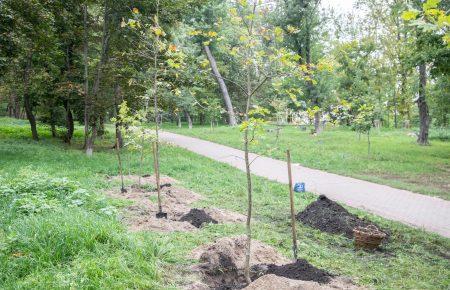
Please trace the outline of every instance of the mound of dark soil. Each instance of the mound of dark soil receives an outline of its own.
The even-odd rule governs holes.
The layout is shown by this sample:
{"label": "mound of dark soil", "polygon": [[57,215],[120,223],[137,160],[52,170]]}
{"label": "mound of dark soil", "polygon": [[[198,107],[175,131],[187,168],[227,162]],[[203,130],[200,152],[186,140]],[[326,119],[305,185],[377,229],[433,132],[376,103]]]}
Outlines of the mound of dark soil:
{"label": "mound of dark soil", "polygon": [[304,224],[328,233],[337,234],[342,234],[349,238],[353,238],[353,229],[358,226],[365,227],[374,223],[372,223],[359,218],[355,215],[348,212],[345,208],[323,195],[321,195],[316,201],[308,205],[305,210],[297,214],[296,218]]}
{"label": "mound of dark soil", "polygon": [[[279,266],[274,264],[264,265],[258,265],[253,268],[254,273],[255,272],[259,272],[259,276],[262,274],[272,274],[283,277],[296,280],[310,281],[314,281],[320,283],[327,283],[331,280],[332,275],[325,271],[317,268],[313,266],[304,259],[300,259],[296,261],[296,262]],[[257,271],[256,268],[262,269],[259,271]]]}
{"label": "mound of dark soil", "polygon": [[205,210],[193,208],[185,215],[181,217],[180,221],[186,221],[190,223],[199,229],[203,224],[207,223],[211,223],[215,224],[219,223],[204,211]]}

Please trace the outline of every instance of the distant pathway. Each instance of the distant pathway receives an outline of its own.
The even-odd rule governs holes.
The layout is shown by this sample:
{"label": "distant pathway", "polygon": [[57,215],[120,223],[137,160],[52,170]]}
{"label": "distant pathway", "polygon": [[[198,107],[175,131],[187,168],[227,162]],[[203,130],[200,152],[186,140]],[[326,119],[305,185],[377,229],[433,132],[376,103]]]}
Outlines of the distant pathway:
{"label": "distant pathway", "polygon": [[[294,165],[292,169],[295,181],[305,182],[307,191],[325,195],[334,200],[339,201],[349,206],[359,208],[392,220],[398,221],[416,227],[450,238],[450,202],[439,198],[427,196],[387,186],[325,172],[300,166]],[[225,163],[245,171],[244,156],[243,151],[215,143],[164,131],[161,135],[162,140],[215,160]],[[253,174],[287,184],[287,167],[285,162],[251,153],[251,160],[258,157],[253,163],[251,167]]]}

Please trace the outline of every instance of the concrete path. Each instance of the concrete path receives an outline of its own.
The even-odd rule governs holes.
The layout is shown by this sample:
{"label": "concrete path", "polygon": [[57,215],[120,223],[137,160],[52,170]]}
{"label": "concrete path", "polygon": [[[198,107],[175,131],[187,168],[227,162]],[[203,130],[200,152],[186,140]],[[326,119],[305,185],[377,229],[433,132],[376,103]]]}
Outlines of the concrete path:
{"label": "concrete path", "polygon": [[[325,195],[334,200],[339,201],[349,206],[359,208],[392,220],[397,221],[450,238],[450,202],[439,198],[427,196],[387,186],[325,172],[300,166],[294,164],[292,171],[295,181],[305,182],[307,191]],[[225,163],[245,171],[244,152],[240,150],[211,142],[163,131],[160,136],[162,140],[215,160]],[[288,183],[287,166],[285,162],[270,158],[251,154],[251,160],[257,158],[252,164],[251,168],[253,174],[286,184]]]}

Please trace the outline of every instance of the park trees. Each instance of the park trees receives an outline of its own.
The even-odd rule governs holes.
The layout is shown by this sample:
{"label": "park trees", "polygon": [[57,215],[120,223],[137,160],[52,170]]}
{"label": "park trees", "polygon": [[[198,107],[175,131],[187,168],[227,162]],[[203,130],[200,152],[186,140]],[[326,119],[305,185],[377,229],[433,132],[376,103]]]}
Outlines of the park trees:
{"label": "park trees", "polygon": [[[14,78],[21,79],[20,91],[26,116],[29,121],[33,140],[38,140],[39,136],[37,130],[35,114],[35,109],[38,102],[38,98],[47,84],[52,81],[54,69],[51,60],[48,66],[47,62],[57,53],[55,38],[54,16],[51,12],[49,3],[37,1],[4,1],[0,7],[3,20],[9,23],[10,29],[6,42],[8,46],[7,52],[12,61],[8,67],[9,72]],[[12,93],[15,94],[19,91],[12,87]]]}
{"label": "park trees", "polygon": [[[319,8],[320,0],[285,0],[279,8],[276,22],[281,24],[286,33],[285,43],[300,56],[299,63],[305,66],[307,71],[312,71],[319,60],[320,55],[315,48],[320,40],[318,37],[321,17],[319,14]],[[303,92],[311,107],[321,107],[321,99],[317,87],[317,82],[312,75],[304,79],[304,85]],[[321,110],[315,110],[314,119],[314,131],[319,134],[320,128]]]}
{"label": "park trees", "polygon": [[411,25],[417,29],[416,33],[415,52],[412,56],[412,62],[418,66],[419,76],[419,86],[418,95],[416,100],[419,111],[420,123],[420,130],[417,141],[421,145],[428,145],[429,131],[431,120],[429,114],[429,109],[426,97],[427,80],[428,76],[427,69],[427,64],[431,63],[434,72],[440,72],[447,76],[449,72],[448,65],[443,64],[449,59],[450,35],[449,29],[450,23],[448,12],[448,4],[443,3],[440,7],[441,0],[428,0],[421,5],[420,10],[414,7],[404,12],[402,16],[404,20],[410,21]]}
{"label": "park trees", "polygon": [[237,126],[237,120],[227,84],[226,85],[226,80],[220,71],[215,57],[213,51],[215,48],[218,35],[216,30],[220,29],[223,33],[224,28],[220,25],[223,23],[224,19],[228,17],[226,12],[227,4],[226,2],[214,0],[210,2],[194,13],[195,18],[192,24],[194,30],[190,33],[196,43],[201,46],[210,66],[212,74],[216,80],[218,85],[226,108],[228,124],[231,126]]}

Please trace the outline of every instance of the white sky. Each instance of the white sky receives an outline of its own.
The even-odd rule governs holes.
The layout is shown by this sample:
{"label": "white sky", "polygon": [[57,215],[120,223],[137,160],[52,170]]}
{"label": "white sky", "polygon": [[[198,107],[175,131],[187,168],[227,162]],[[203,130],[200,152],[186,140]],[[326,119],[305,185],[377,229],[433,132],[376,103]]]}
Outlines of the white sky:
{"label": "white sky", "polygon": [[344,14],[350,12],[353,8],[353,4],[357,1],[355,0],[322,0],[320,5],[324,8],[328,8],[330,7],[334,8],[335,12],[339,14]]}

